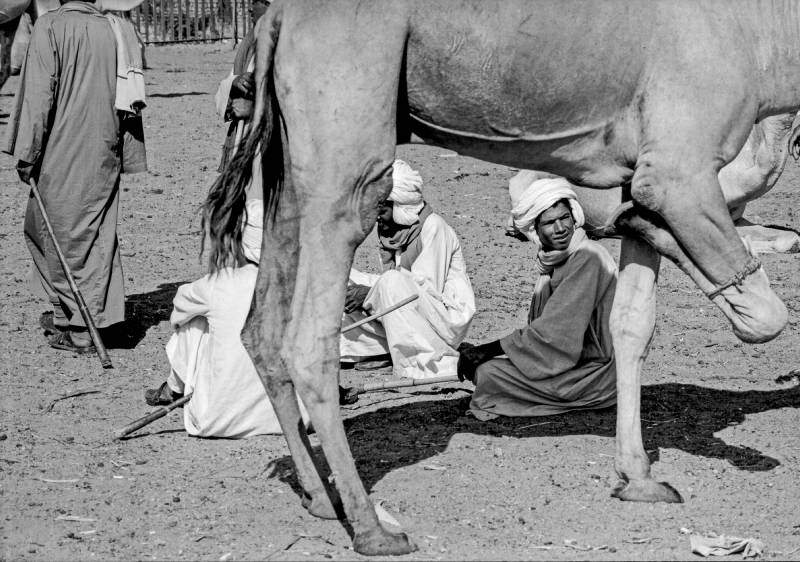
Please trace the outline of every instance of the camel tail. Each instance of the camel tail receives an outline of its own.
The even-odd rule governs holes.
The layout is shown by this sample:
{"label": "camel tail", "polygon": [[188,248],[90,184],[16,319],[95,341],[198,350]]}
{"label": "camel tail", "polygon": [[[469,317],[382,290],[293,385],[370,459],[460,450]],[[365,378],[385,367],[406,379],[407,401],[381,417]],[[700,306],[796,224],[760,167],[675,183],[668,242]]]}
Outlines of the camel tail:
{"label": "camel tail", "polygon": [[[202,236],[208,235],[210,247],[209,256],[209,269],[213,272],[225,267],[238,265],[244,262],[241,240],[246,218],[246,191],[251,182],[253,165],[256,154],[261,152],[264,197],[265,223],[268,217],[274,218],[283,179],[283,151],[280,127],[280,117],[271,70],[280,24],[280,10],[276,1],[258,22],[255,31],[257,39],[255,76],[256,90],[256,101],[250,129],[233,157],[212,185],[202,206]],[[205,244],[204,239],[201,243],[201,255]]]}

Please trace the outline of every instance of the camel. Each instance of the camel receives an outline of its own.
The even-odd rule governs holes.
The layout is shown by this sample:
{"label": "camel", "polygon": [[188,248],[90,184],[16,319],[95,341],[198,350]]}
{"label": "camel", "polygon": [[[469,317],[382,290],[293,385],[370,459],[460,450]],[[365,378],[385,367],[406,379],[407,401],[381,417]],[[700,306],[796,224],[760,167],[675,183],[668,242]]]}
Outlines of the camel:
{"label": "camel", "polygon": [[[618,373],[616,471],[621,482],[612,495],[626,501],[683,501],[673,486],[654,480],[641,436],[640,376],[655,324],[655,287],[661,255],[677,263],[728,318],[737,337],[749,343],[776,338],[788,321],[787,309],[770,287],[764,270],[736,233],[717,178],[721,168],[736,157],[754,124],[766,116],[796,112],[800,95],[800,18],[796,0],[711,0],[631,2],[626,0],[372,0],[275,0],[258,25],[254,125],[237,155],[209,191],[204,210],[212,268],[231,263],[238,257],[245,198],[253,157],[259,151],[264,162],[265,230],[257,288],[242,336],[281,422],[310,514],[349,520],[355,551],[367,555],[404,554],[416,548],[408,535],[384,530],[356,470],[338,410],[338,342],[346,284],[355,249],[374,227],[379,203],[389,194],[396,145],[416,135],[427,143],[513,167],[541,170],[568,178],[573,183],[601,190],[623,185],[621,205],[613,214],[616,231],[623,233],[618,286],[611,319]],[[300,418],[295,388],[310,413],[332,478],[322,477]]]}
{"label": "camel", "polygon": [[[719,174],[719,180],[722,192],[738,234],[754,253],[800,253],[800,234],[792,230],[779,227],[766,227],[753,223],[743,216],[747,203],[759,198],[772,189],[780,177],[790,153],[797,160],[800,155],[800,113],[770,116],[755,124],[746,142],[734,160],[722,168]],[[586,209],[588,222],[584,227],[590,235],[597,238],[613,235],[613,227],[609,228],[608,223],[621,198],[621,187],[600,191],[575,185],[575,190],[582,205]],[[506,226],[506,234],[522,241],[527,241],[526,237],[514,228],[513,219],[509,216]],[[525,177],[531,181],[541,178],[552,177],[552,174],[526,170]]]}

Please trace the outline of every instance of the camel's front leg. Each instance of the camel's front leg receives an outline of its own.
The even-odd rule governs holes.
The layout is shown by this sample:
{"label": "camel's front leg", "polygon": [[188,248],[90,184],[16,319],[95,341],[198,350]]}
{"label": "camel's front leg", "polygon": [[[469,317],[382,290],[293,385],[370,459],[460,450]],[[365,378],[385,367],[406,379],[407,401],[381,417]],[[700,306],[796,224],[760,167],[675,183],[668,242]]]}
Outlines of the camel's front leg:
{"label": "camel's front leg", "polygon": [[620,272],[610,322],[615,351],[617,376],[616,472],[622,481],[612,495],[625,501],[666,502],[682,502],[679,493],[667,483],[659,483],[652,479],[650,472],[650,464],[644,448],[641,431],[640,405],[641,401],[641,372],[655,328],[655,290],[660,259],[657,252],[641,240],[625,237],[622,243],[620,259]]}

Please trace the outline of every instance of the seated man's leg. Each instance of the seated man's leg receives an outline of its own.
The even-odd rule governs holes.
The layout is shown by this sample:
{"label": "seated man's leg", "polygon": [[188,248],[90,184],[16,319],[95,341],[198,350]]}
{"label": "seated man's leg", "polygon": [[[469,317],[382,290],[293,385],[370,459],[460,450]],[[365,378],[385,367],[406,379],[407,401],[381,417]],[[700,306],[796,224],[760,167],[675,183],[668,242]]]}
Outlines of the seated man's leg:
{"label": "seated man's leg", "polygon": [[[455,375],[458,355],[432,328],[430,324],[420,312],[416,302],[412,302],[382,317],[381,321],[385,330],[389,349],[394,367],[394,375],[415,378]],[[365,300],[365,304],[372,312],[384,309],[414,294],[418,294],[420,299],[431,298],[419,288],[410,273],[400,270],[391,270],[382,274]]]}
{"label": "seated man's leg", "polygon": [[499,416],[522,417],[552,415],[574,410],[603,408],[615,404],[615,378],[612,364],[604,367],[588,369],[574,369],[556,376],[543,377],[537,373],[524,373],[507,358],[495,358],[482,364],[476,369],[475,382],[476,387],[470,402],[470,409],[477,419],[486,420]]}
{"label": "seated man's leg", "polygon": [[[362,325],[340,335],[340,361],[347,363],[360,361],[370,357],[388,354],[388,347],[384,328],[379,319]],[[360,310],[350,313],[345,313],[342,322],[342,329],[368,316],[367,312]]]}
{"label": "seated man's leg", "polygon": [[173,402],[185,394],[192,392],[197,384],[197,377],[205,371],[210,375],[210,366],[205,359],[207,351],[208,323],[205,317],[196,317],[186,324],[179,327],[171,337],[166,346],[166,352],[171,368],[168,378],[160,387],[146,390],[145,399],[149,405],[161,405]]}

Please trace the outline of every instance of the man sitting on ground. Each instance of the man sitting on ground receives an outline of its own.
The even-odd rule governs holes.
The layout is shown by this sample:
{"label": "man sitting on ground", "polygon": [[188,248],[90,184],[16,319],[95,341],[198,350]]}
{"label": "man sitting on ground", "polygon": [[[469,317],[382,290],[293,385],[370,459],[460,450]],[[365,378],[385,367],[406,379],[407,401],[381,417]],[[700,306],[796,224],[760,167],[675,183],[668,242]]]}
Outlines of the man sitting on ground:
{"label": "man sitting on ground", "polygon": [[[172,372],[160,388],[147,390],[145,401],[152,406],[168,404],[191,392],[193,396],[184,409],[184,422],[187,433],[197,436],[239,438],[262,434],[282,434],[281,428],[261,380],[240,339],[240,333],[249,311],[258,271],[263,225],[263,206],[261,200],[249,200],[247,204],[246,223],[242,236],[242,247],[246,262],[239,267],[228,267],[179,288],[173,302],[174,306],[170,320],[176,331],[167,343],[166,350]],[[301,401],[300,408],[304,420],[309,419]]]}
{"label": "man sitting on ground", "polygon": [[598,243],[588,239],[582,228],[585,216],[570,185],[564,178],[537,179],[521,194],[512,211],[516,228],[538,245],[536,264],[539,273],[529,314],[528,325],[499,340],[462,349],[459,361],[459,375],[475,383],[476,387],[470,403],[471,412],[479,419],[486,420],[501,416],[540,416],[580,409],[596,409],[613,405],[616,401],[616,371],[609,324],[609,318],[616,286],[617,267],[609,253]]}
{"label": "man sitting on ground", "polygon": [[[357,368],[375,368],[388,365],[386,354],[390,354],[395,376],[419,378],[456,374],[458,355],[456,349],[465,336],[475,311],[474,296],[457,236],[443,218],[433,212],[421,194],[422,180],[419,174],[403,161],[395,160],[393,168],[393,189],[379,210],[378,229],[381,263],[384,271],[381,275],[368,274],[352,269],[347,290],[344,325],[349,324],[390,306],[412,295],[418,295],[419,299],[376,320],[344,334],[339,338],[342,363],[355,362]],[[385,364],[374,361],[383,357]]]}

